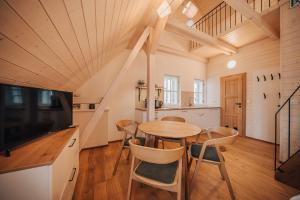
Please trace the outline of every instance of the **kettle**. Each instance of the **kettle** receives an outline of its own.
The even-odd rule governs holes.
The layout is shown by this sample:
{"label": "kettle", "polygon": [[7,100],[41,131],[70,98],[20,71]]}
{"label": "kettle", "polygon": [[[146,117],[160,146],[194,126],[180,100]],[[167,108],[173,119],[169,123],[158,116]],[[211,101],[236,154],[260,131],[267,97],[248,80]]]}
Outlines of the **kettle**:
{"label": "kettle", "polygon": [[163,103],[163,101],[157,100],[155,100],[155,109],[160,108],[162,107]]}

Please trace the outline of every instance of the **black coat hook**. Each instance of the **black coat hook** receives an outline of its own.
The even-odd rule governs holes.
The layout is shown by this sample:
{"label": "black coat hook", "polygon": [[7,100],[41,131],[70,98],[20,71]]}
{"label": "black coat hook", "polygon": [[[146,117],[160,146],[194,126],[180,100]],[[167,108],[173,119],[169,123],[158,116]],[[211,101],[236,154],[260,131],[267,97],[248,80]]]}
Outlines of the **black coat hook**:
{"label": "black coat hook", "polygon": [[280,80],[281,78],[281,73],[278,73],[278,76]]}
{"label": "black coat hook", "polygon": [[266,95],[267,94],[263,93],[264,99],[266,99]]}
{"label": "black coat hook", "polygon": [[275,79],[274,78],[272,72],[271,75],[271,80]]}
{"label": "black coat hook", "polygon": [[259,83],[260,79],[257,75],[257,80]]}
{"label": "black coat hook", "polygon": [[281,93],[280,92],[278,93],[279,99],[281,99]]}
{"label": "black coat hook", "polygon": [[263,75],[264,81],[266,81],[266,77],[267,76]]}

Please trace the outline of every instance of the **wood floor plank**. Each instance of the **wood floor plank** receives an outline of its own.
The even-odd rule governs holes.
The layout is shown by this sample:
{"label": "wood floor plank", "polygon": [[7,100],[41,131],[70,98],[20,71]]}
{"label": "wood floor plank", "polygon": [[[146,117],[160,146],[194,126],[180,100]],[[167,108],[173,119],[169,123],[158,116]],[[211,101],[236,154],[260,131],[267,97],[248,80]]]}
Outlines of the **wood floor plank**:
{"label": "wood floor plank", "polygon": [[[246,200],[264,200],[268,199],[277,200],[283,200],[288,199],[292,196],[300,193],[300,191],[279,182],[274,179],[273,162],[273,145],[271,144],[251,139],[239,137],[234,145],[226,146],[226,150],[224,154],[226,165],[237,199]],[[96,199],[113,200],[121,200],[126,199],[128,184],[130,164],[126,159],[127,155],[127,150],[123,151],[118,170],[116,176],[112,177],[112,172],[115,161],[117,150],[120,146],[120,142],[114,142],[106,146],[82,151],[80,155],[80,170],[74,194],[73,199],[84,200]],[[191,194],[191,199],[194,200],[208,199],[213,200],[217,199],[220,200],[231,199],[225,181],[222,180],[218,167],[204,163],[200,167],[200,172],[196,179],[196,183]],[[138,183],[134,183],[132,192],[134,199],[149,200],[167,200],[176,199],[176,194],[153,188],[149,186],[143,186]],[[174,144],[166,143],[167,148],[173,148]],[[194,169],[195,163],[190,168]],[[206,140],[203,136],[202,140]]]}

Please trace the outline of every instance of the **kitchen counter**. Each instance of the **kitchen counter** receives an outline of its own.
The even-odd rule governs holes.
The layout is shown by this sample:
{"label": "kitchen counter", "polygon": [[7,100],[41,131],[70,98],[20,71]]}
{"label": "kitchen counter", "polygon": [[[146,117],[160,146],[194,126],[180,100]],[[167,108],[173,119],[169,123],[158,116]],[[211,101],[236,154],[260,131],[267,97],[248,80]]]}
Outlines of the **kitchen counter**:
{"label": "kitchen counter", "polygon": [[[176,110],[182,110],[197,109],[212,109],[221,108],[218,106],[205,105],[203,106],[198,106],[182,107],[164,107],[156,109],[154,110],[157,111],[161,111]],[[137,107],[136,110],[144,111],[148,111],[147,110],[146,108]]]}

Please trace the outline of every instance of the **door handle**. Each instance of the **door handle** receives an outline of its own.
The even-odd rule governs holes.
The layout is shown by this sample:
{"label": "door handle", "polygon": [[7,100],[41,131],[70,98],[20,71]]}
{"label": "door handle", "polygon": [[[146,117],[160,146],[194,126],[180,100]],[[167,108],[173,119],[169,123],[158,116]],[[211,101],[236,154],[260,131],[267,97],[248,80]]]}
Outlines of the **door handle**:
{"label": "door handle", "polygon": [[238,102],[234,104],[241,106],[243,104],[239,102]]}

